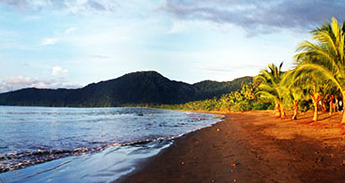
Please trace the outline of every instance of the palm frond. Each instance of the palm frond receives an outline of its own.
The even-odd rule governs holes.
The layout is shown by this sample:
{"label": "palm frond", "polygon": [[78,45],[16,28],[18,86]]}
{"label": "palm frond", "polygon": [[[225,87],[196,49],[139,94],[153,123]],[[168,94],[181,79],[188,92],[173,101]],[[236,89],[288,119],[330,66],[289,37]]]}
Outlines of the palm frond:
{"label": "palm frond", "polygon": [[336,78],[335,78],[333,73],[327,69],[322,66],[318,65],[319,64],[307,63],[309,64],[304,64],[298,67],[297,70],[314,70],[318,71],[318,73],[323,75],[323,76],[331,81],[342,91],[344,91],[345,88],[342,88],[345,86],[342,86]]}

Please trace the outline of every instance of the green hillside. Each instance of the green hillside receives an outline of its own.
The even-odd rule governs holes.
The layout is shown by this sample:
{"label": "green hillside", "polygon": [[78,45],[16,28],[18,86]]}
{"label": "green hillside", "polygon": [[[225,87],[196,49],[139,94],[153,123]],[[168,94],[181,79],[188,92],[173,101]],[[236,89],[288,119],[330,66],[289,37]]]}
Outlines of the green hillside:
{"label": "green hillside", "polygon": [[210,99],[214,97],[219,97],[223,94],[229,93],[232,91],[236,91],[241,89],[241,83],[246,83],[253,82],[253,77],[245,76],[247,77],[244,77],[238,78],[232,81],[222,82],[212,81],[208,80],[199,82],[192,85],[197,89],[198,93],[199,91],[197,98],[199,100]]}
{"label": "green hillside", "polygon": [[169,79],[154,71],[148,71],[144,72],[138,72],[127,74],[116,79],[89,84],[85,87],[78,89],[43,89],[29,88],[0,94],[0,105],[40,106],[53,106],[76,107],[110,107],[134,105],[174,104],[178,104],[196,100],[201,100],[209,98],[218,97],[223,94],[240,89],[242,82],[251,82],[253,77],[245,77],[227,82],[205,81],[191,85],[186,83],[169,80]]}

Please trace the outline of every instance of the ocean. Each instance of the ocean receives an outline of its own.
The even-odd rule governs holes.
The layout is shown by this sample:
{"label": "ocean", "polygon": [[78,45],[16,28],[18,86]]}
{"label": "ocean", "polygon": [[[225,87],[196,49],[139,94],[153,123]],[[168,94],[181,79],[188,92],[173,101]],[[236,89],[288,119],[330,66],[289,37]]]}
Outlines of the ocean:
{"label": "ocean", "polygon": [[120,177],[133,171],[143,161],[155,155],[172,144],[175,138],[199,129],[212,125],[220,120],[219,116],[210,114],[155,109],[133,108],[64,108],[42,107],[22,107],[0,106],[0,183],[5,182],[105,182],[115,181]]}

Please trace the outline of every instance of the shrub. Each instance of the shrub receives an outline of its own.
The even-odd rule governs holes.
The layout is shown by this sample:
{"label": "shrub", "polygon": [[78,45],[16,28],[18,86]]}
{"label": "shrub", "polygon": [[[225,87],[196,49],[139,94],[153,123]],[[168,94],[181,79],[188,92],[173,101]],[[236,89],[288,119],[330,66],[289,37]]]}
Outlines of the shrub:
{"label": "shrub", "polygon": [[248,111],[252,109],[252,107],[249,101],[245,100],[237,103],[233,106],[232,106],[231,110],[234,112],[243,111]]}
{"label": "shrub", "polygon": [[274,109],[274,105],[272,105],[272,104],[268,102],[264,102],[260,100],[256,101],[251,105],[253,106],[252,109],[255,110],[261,110]]}

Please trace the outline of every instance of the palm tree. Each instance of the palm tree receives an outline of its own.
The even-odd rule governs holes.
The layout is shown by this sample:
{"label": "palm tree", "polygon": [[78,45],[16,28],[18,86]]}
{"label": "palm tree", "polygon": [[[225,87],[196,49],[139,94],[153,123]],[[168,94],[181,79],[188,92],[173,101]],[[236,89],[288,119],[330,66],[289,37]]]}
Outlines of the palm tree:
{"label": "palm tree", "polygon": [[296,87],[296,85],[290,85],[289,89],[290,95],[293,100],[293,113],[294,111],[292,118],[293,120],[297,120],[297,117],[299,109],[299,103],[306,98],[303,88],[299,87]]}
{"label": "palm tree", "polygon": [[296,70],[290,70],[285,73],[283,78],[281,82],[283,83],[281,84],[287,88],[288,95],[287,95],[292,103],[293,103],[293,114],[292,118],[293,120],[297,120],[298,111],[299,103],[303,101],[308,99],[307,91],[306,89],[307,87],[305,81],[301,80],[297,73],[296,74]]}
{"label": "palm tree", "polygon": [[320,85],[321,85],[316,75],[315,76],[313,72],[310,74],[309,75],[306,83],[310,84],[309,85],[309,89],[311,98],[313,103],[314,109],[314,114],[313,121],[317,122],[318,120],[318,106],[320,102],[322,99],[322,97],[320,89]]}
{"label": "palm tree", "polygon": [[285,91],[281,84],[283,73],[281,70],[283,63],[283,61],[279,66],[279,67],[273,64],[269,64],[268,66],[269,70],[261,70],[259,75],[254,78],[255,83],[260,83],[258,87],[259,91],[255,94],[266,100],[268,100],[275,103],[276,115],[278,117],[285,118],[286,114],[284,110],[283,97]]}
{"label": "palm tree", "polygon": [[[335,18],[332,18],[332,22],[324,25],[312,32],[313,36],[314,43],[306,41],[298,46],[297,52],[300,52],[295,55],[298,64],[296,69],[302,71],[315,71],[318,75],[328,79],[339,89],[342,95],[343,103],[345,98],[345,68],[344,45],[344,32],[345,28],[344,23],[341,27]],[[340,122],[345,123],[345,113],[343,113],[342,121]],[[318,95],[313,98],[317,99]]]}
{"label": "palm tree", "polygon": [[326,80],[323,79],[325,78],[319,77],[319,73],[315,70],[303,70],[295,69],[293,73],[294,82],[296,87],[300,87],[303,91],[304,99],[305,100],[310,97],[312,101],[314,109],[314,114],[313,121],[318,121],[318,109],[319,105],[322,100],[322,99],[326,98],[324,93],[322,92],[326,91]]}
{"label": "palm tree", "polygon": [[338,94],[337,89],[334,85],[334,84],[326,80],[322,83],[320,89],[321,87],[322,103],[323,112],[326,112],[327,110],[327,106],[326,108],[327,101],[329,105],[329,114],[332,115],[335,110],[336,104],[335,106],[335,101],[337,97]]}

